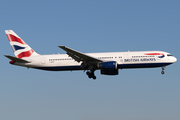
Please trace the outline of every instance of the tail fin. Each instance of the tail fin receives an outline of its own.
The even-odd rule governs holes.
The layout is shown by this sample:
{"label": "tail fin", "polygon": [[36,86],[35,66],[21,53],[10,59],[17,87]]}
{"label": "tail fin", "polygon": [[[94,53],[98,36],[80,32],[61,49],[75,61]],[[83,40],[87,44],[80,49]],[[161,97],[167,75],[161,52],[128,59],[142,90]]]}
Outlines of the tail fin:
{"label": "tail fin", "polygon": [[5,32],[7,36],[11,46],[13,50],[16,57],[19,58],[28,57],[38,55],[40,54],[38,54],[29,46],[12,30],[5,30]]}

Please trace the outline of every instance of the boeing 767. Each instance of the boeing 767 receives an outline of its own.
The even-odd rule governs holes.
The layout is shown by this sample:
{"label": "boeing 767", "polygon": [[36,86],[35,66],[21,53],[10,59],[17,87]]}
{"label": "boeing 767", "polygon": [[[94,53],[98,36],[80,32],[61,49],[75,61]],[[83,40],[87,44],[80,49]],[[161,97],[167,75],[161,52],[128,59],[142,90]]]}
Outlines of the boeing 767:
{"label": "boeing 767", "polygon": [[15,55],[15,57],[9,55],[5,55],[5,57],[9,58],[11,60],[10,64],[29,68],[33,68],[42,70],[55,71],[65,71],[82,70],[87,71],[86,73],[90,79],[91,78],[96,79],[96,77],[94,73],[96,70],[100,70],[101,74],[106,75],[118,75],[119,71],[119,69],[136,68],[149,68],[160,67],[162,68],[162,72],[160,73],[164,74],[165,67],[177,61],[177,59],[169,53],[168,52],[158,51],[146,51],[124,52],[117,52],[95,53],[84,53],[77,51],[65,46],[58,46],[66,52],[66,54],[46,55],[41,55],[37,53],[27,44],[12,30],[5,30],[5,32],[7,36]]}

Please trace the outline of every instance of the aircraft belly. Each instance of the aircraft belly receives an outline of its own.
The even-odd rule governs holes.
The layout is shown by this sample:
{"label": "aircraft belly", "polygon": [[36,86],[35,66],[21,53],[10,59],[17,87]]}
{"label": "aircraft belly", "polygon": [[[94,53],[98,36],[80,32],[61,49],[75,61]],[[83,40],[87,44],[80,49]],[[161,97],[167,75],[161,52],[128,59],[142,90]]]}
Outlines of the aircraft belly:
{"label": "aircraft belly", "polygon": [[75,70],[82,70],[81,66],[79,65],[80,66],[76,65],[78,66],[50,66],[38,67],[34,67],[32,68],[38,69],[52,71],[62,71]]}
{"label": "aircraft belly", "polygon": [[135,63],[133,64],[118,64],[118,69],[132,68],[148,68],[159,67],[166,66],[171,64],[173,63]]}

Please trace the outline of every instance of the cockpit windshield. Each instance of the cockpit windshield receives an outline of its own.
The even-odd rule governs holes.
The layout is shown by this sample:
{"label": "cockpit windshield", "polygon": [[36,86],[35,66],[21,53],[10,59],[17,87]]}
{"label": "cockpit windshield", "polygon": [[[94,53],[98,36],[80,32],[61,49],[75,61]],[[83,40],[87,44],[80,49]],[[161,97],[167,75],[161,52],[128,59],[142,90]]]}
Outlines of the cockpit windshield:
{"label": "cockpit windshield", "polygon": [[166,55],[168,56],[172,56],[174,55],[168,54]]}

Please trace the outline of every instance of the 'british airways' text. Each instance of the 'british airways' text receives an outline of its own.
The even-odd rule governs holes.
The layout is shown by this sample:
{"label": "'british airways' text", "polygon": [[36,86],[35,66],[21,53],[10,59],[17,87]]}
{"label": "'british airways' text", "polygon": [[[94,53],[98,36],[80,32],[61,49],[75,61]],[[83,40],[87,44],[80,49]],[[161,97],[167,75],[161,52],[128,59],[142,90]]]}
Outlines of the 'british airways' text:
{"label": "'british airways' text", "polygon": [[152,61],[156,61],[156,59],[154,58],[144,58],[140,59],[124,59],[124,62],[139,62]]}

